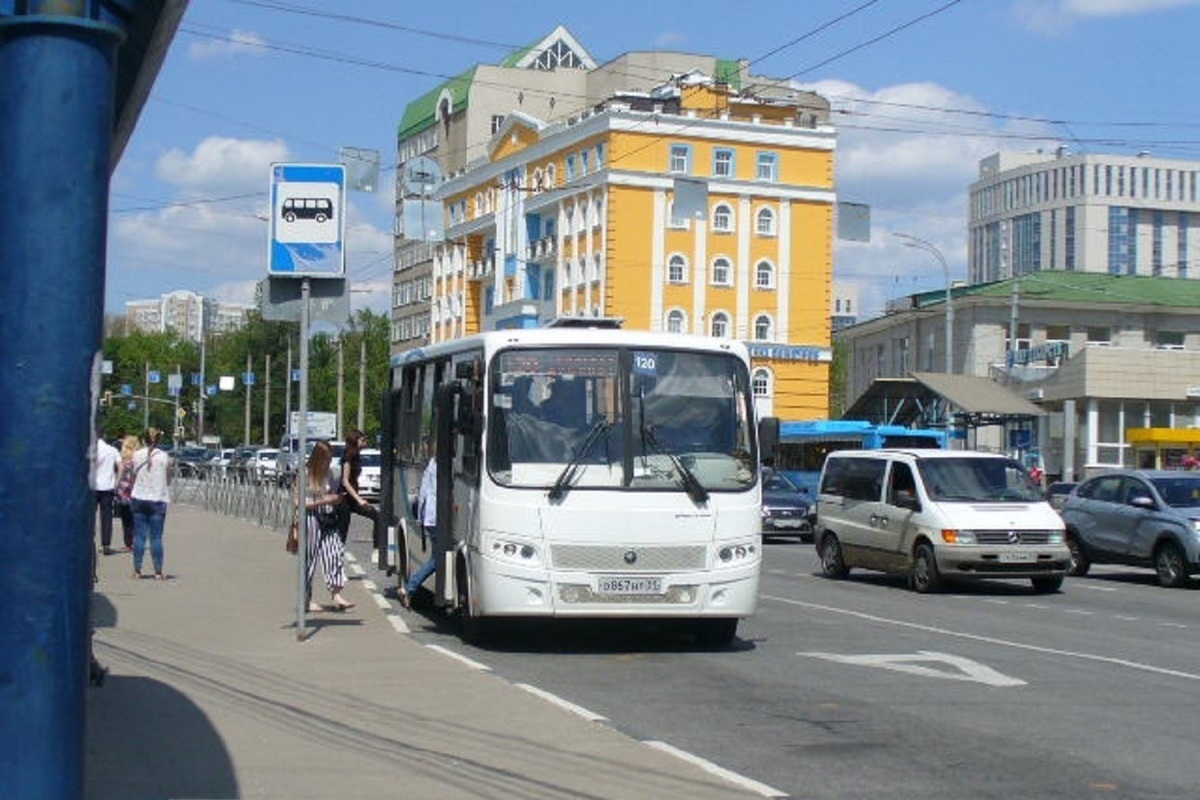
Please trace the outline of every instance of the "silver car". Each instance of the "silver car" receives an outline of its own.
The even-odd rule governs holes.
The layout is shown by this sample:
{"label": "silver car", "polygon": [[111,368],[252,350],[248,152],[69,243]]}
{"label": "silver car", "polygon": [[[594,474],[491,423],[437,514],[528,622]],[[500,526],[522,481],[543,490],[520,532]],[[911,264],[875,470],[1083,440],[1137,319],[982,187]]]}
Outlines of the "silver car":
{"label": "silver car", "polygon": [[1177,587],[1185,585],[1191,575],[1200,571],[1200,473],[1180,471],[1115,470],[1091,478],[1081,483],[1068,498],[1060,512],[1064,520],[1072,559],[1070,575],[1084,575],[1093,563],[1121,564],[1154,568],[1162,586]]}

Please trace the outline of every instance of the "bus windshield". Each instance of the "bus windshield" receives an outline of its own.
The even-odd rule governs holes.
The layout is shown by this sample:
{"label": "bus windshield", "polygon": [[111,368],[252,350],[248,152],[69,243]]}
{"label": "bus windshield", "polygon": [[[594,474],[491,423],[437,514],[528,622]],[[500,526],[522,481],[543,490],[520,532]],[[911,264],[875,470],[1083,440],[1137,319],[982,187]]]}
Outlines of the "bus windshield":
{"label": "bus windshield", "polygon": [[755,484],[756,453],[752,451],[752,409],[747,370],[738,358],[721,353],[607,348],[529,348],[499,352],[490,365],[488,472],[499,485],[553,489],[553,495],[591,488],[684,491],[700,503],[709,491],[745,491]]}

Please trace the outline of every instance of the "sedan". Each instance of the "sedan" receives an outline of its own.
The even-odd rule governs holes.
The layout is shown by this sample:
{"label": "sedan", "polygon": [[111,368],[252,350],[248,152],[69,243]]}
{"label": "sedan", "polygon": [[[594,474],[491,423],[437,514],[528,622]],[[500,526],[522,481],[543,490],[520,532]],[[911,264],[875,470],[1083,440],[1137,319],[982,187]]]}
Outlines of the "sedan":
{"label": "sedan", "polygon": [[365,500],[372,501],[377,501],[381,491],[381,454],[378,449],[368,448],[362,450],[360,454],[360,462],[361,468],[358,480],[358,488],[360,496]]}
{"label": "sedan", "polygon": [[784,474],[769,468],[763,468],[762,522],[764,535],[795,535],[802,540],[810,540],[812,536],[811,500],[806,489],[799,487]]}
{"label": "sedan", "polygon": [[1071,552],[1071,575],[1085,575],[1093,563],[1121,564],[1154,568],[1162,586],[1177,587],[1185,585],[1191,575],[1200,571],[1200,474],[1178,471],[1114,470],[1083,481],[1068,498],[1060,512],[1066,525],[1067,542]]}

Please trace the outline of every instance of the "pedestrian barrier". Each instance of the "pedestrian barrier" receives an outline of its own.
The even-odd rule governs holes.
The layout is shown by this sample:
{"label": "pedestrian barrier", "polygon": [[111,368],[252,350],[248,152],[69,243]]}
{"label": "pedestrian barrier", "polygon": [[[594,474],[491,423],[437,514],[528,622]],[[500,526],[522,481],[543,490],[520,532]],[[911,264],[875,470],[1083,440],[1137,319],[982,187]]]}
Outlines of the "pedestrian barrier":
{"label": "pedestrian barrier", "polygon": [[283,531],[290,524],[294,510],[290,491],[272,481],[258,481],[253,472],[243,469],[202,464],[190,466],[187,470],[177,471],[172,483],[172,498],[174,502],[198,506],[208,511],[252,521],[261,526]]}

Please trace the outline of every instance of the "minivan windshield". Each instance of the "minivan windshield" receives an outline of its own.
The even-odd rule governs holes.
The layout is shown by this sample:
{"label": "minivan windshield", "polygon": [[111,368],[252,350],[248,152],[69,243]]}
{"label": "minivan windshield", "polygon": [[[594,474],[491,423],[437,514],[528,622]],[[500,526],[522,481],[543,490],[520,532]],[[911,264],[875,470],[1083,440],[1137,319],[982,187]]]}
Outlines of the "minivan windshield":
{"label": "minivan windshield", "polygon": [[917,463],[931,500],[941,502],[1035,502],[1044,501],[1043,493],[1030,478],[1026,469],[1017,461],[1005,458],[964,456],[955,457],[920,459]]}

